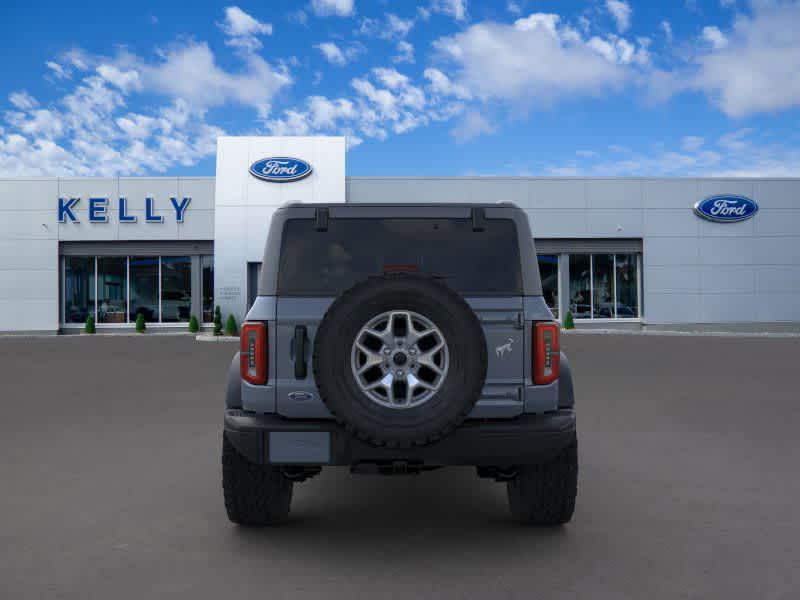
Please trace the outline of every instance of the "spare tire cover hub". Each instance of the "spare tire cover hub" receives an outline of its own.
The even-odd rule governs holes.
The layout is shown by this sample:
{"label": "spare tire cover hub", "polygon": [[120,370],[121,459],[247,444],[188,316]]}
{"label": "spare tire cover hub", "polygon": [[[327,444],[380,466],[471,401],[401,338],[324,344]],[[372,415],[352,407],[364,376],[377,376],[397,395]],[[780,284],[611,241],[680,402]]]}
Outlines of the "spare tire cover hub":
{"label": "spare tire cover hub", "polygon": [[369,320],[356,335],[351,352],[351,370],[361,391],[374,402],[393,409],[406,409],[418,406],[426,402],[439,390],[448,373],[449,357],[446,339],[438,327],[428,318],[416,312],[395,310],[384,312]]}

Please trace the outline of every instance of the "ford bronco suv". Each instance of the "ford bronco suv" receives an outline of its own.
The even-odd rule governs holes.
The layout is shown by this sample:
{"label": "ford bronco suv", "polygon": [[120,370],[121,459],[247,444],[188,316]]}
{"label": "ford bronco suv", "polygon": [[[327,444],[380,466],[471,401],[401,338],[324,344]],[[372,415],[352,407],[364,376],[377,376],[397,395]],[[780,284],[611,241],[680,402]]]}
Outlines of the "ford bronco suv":
{"label": "ford bronco suv", "polygon": [[224,422],[222,465],[224,499],[229,520],[241,525],[266,525],[287,519],[294,485],[320,472],[323,466],[348,466],[355,473],[415,473],[450,465],[475,465],[478,475],[506,483],[511,514],[520,521],[548,525],[567,523],[573,514],[577,487],[577,441],[572,378],[567,360],[559,347],[559,328],[543,298],[533,241],[526,214],[513,204],[289,204],[275,211],[268,235],[257,297],[242,326],[240,348],[229,371]]}

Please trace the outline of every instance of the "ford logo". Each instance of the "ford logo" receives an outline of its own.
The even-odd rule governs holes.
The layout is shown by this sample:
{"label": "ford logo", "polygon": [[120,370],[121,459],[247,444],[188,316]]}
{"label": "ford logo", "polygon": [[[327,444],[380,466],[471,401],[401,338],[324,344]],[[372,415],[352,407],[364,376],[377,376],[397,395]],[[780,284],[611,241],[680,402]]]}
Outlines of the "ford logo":
{"label": "ford logo", "polygon": [[289,182],[301,180],[309,176],[312,172],[312,168],[310,164],[300,159],[288,157],[269,157],[254,162],[250,167],[249,171],[253,176],[262,180],[273,182]]}
{"label": "ford logo", "polygon": [[714,195],[698,202],[694,205],[694,211],[698,216],[711,221],[718,222],[736,222],[745,220],[753,216],[758,210],[758,206],[755,201],[744,196],[726,195]]}

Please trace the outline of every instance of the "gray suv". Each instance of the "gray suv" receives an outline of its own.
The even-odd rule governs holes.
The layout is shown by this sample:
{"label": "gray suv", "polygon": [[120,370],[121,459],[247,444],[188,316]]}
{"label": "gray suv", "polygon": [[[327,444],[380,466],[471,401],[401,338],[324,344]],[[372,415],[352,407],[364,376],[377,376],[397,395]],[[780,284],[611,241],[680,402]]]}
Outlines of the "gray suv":
{"label": "gray suv", "polygon": [[567,523],[573,514],[577,487],[577,441],[572,378],[566,357],[559,349],[559,328],[543,298],[533,241],[525,212],[510,204],[288,204],[274,213],[266,244],[257,297],[242,326],[240,350],[231,363],[227,387],[222,454],[224,500],[229,520],[241,525],[267,525],[288,518],[293,485],[319,473],[324,466],[348,466],[355,473],[408,474],[451,465],[475,465],[478,475],[507,483],[511,514],[520,521],[548,525]]}

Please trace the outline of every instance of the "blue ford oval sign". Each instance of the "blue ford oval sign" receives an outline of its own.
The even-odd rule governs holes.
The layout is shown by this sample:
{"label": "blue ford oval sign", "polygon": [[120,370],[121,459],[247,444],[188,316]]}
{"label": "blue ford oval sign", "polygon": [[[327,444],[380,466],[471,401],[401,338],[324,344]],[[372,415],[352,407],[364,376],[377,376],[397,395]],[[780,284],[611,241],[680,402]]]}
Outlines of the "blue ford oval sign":
{"label": "blue ford oval sign", "polygon": [[250,173],[257,178],[267,181],[274,182],[288,182],[297,181],[309,176],[312,172],[312,168],[310,164],[300,159],[289,157],[269,157],[254,162],[250,167]]}
{"label": "blue ford oval sign", "polygon": [[694,212],[699,216],[708,220],[716,222],[736,222],[745,220],[753,216],[758,210],[758,206],[755,201],[744,196],[726,195],[714,195],[698,202],[694,205]]}

